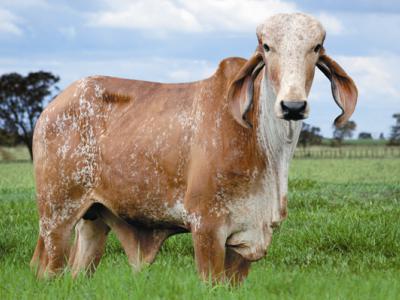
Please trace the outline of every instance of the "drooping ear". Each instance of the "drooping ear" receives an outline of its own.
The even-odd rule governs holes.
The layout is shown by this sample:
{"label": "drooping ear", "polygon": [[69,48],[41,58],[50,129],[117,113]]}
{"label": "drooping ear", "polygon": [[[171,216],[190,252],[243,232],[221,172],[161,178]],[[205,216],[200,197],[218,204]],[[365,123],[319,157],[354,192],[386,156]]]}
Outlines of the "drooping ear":
{"label": "drooping ear", "polygon": [[317,63],[317,67],[322,71],[331,82],[332,94],[335,101],[342,111],[341,115],[335,118],[334,125],[337,127],[344,125],[349,119],[354,112],[357,101],[358,93],[357,88],[354,82],[341,67],[340,65],[326,54],[324,49],[321,49],[321,53],[319,59]]}
{"label": "drooping ear", "polygon": [[264,65],[263,58],[260,51],[256,50],[255,54],[246,62],[236,75],[230,84],[228,91],[227,97],[231,112],[235,120],[242,126],[246,128],[252,128],[252,124],[247,120],[246,115],[252,105],[253,101],[253,97],[254,81],[257,76]]}

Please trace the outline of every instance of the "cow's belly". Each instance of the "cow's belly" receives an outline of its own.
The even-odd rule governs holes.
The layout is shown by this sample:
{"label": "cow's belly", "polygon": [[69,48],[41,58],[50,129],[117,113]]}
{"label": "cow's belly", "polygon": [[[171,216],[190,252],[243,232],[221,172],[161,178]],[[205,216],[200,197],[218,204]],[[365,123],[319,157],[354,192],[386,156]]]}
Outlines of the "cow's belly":
{"label": "cow's belly", "polygon": [[168,184],[154,183],[145,180],[141,181],[131,181],[125,179],[124,183],[119,183],[114,180],[101,185],[94,191],[94,198],[106,206],[114,213],[120,217],[130,222],[139,223],[152,227],[178,227],[190,230],[190,224],[195,223],[198,218],[194,213],[190,214],[186,209],[184,203],[184,186],[168,186]]}
{"label": "cow's belly", "polygon": [[190,214],[185,208],[182,200],[177,200],[176,202],[172,203],[164,201],[153,201],[150,203],[139,203],[133,208],[125,209],[121,206],[118,211],[119,216],[132,222],[137,222],[152,227],[178,227],[190,230],[191,225],[195,225],[196,221],[200,222],[200,217],[197,217],[196,214]]}

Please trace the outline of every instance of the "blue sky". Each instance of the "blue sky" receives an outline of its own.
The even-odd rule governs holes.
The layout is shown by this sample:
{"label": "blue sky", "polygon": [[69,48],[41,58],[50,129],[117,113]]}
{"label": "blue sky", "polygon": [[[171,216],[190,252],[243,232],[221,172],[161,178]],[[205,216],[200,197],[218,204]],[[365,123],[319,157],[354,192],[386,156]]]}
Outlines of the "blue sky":
{"label": "blue sky", "polygon": [[[22,73],[30,71],[47,70],[61,76],[60,88],[64,88],[73,81],[87,75],[106,75],[166,82],[178,82],[195,80],[207,77],[214,71],[219,61],[226,57],[235,56],[250,57],[256,45],[255,27],[273,13],[301,11],[314,15],[323,23],[327,31],[325,46],[328,52],[352,76],[359,88],[359,104],[352,119],[358,124],[358,131],[369,131],[376,137],[382,132],[387,136],[393,123],[392,114],[400,111],[400,1],[391,0],[381,1],[334,1],[322,0],[316,1],[244,0],[104,0],[70,1],[64,0],[0,0],[0,74],[15,71]],[[329,81],[318,72],[310,96],[311,116],[306,122],[321,127],[324,136],[331,136],[333,119],[339,112],[331,97]]]}

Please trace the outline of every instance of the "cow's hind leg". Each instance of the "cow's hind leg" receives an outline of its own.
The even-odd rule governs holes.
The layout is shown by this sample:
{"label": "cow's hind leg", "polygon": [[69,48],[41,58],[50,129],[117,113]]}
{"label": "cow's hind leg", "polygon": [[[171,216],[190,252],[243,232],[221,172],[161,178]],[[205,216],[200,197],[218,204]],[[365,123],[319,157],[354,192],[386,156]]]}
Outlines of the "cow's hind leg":
{"label": "cow's hind leg", "polygon": [[85,205],[81,205],[81,201],[77,200],[70,200],[69,202],[65,201],[58,201],[57,205],[47,207],[45,206],[41,208],[40,225],[40,234],[36,249],[32,259],[32,264],[39,262],[39,266],[37,274],[38,277],[48,276],[51,277],[62,271],[68,258],[72,229],[81,214],[81,210],[85,211]]}
{"label": "cow's hind leg", "polygon": [[94,272],[103,254],[109,228],[100,218],[90,219],[86,219],[82,218],[75,227],[75,241],[70,253],[69,264],[72,269],[72,274],[75,278],[80,271],[88,272],[90,274]]}
{"label": "cow's hind leg", "polygon": [[59,225],[47,230],[44,236],[44,244],[45,248],[46,256],[43,260],[47,263],[45,268],[38,273],[38,277],[43,275],[51,277],[61,272],[63,269],[68,256],[69,245],[69,241],[71,236],[71,226],[68,224],[57,224]]}
{"label": "cow's hind leg", "polygon": [[36,247],[32,258],[30,264],[31,268],[35,270],[37,277],[41,278],[47,275],[52,276],[59,272],[63,269],[64,265],[68,253],[68,242],[70,235],[70,229],[61,226],[58,228],[46,231],[41,228],[41,232],[44,231],[44,237],[40,232],[38,239]]}
{"label": "cow's hind leg", "polygon": [[39,233],[39,235],[34,253],[32,258],[30,264],[31,269],[35,271],[38,277],[42,277],[46,268],[48,260],[47,253],[45,249],[45,246],[44,241],[41,235]]}

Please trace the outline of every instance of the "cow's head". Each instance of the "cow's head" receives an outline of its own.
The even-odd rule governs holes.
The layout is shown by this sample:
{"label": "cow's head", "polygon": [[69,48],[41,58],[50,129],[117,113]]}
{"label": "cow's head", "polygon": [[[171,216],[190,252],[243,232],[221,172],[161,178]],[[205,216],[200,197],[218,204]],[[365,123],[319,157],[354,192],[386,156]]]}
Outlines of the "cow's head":
{"label": "cow's head", "polygon": [[354,111],[357,99],[357,89],[353,81],[339,65],[326,54],[323,44],[325,37],[325,31],[319,21],[305,14],[297,13],[293,14],[281,14],[273,16],[257,27],[258,46],[254,54],[241,69],[231,84],[228,94],[232,107],[231,111],[235,119],[244,127],[252,127],[246,116],[253,102],[253,81],[261,69],[265,65],[265,74],[276,96],[274,108],[276,117],[287,120],[298,120],[307,118],[309,113],[309,104],[307,99],[312,83],[316,66],[330,79],[331,83],[333,98],[342,110],[342,114],[335,119],[335,125],[342,125],[348,120]]}

